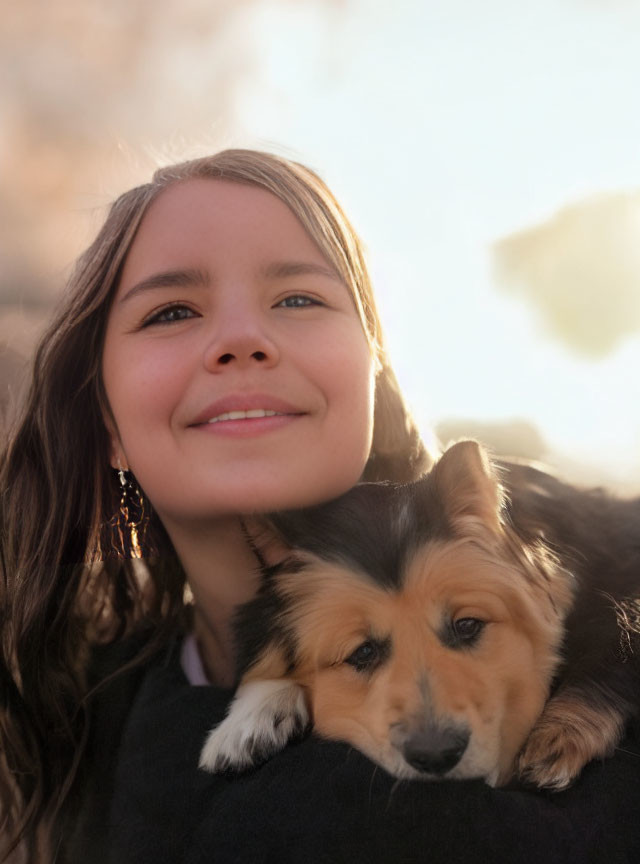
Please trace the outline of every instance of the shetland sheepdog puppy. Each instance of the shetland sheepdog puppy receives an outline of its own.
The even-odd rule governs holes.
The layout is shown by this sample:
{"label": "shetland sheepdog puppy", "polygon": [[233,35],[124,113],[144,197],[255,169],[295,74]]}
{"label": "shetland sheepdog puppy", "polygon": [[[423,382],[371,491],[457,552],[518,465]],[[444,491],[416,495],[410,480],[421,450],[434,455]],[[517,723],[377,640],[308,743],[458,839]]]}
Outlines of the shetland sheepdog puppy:
{"label": "shetland sheepdog puppy", "polygon": [[240,685],[225,720],[210,732],[201,754],[201,767],[212,772],[248,769],[274,754],[307,728],[326,738],[348,742],[398,779],[482,778],[491,785],[503,784],[516,774],[539,786],[558,790],[570,785],[588,761],[611,754],[640,703],[640,501],[619,501],[598,492],[577,490],[528,465],[493,465],[478,443],[467,441],[451,446],[427,475],[412,484],[363,483],[331,503],[274,517],[274,526],[290,550],[285,560],[265,571],[259,594],[240,609],[236,620]]}

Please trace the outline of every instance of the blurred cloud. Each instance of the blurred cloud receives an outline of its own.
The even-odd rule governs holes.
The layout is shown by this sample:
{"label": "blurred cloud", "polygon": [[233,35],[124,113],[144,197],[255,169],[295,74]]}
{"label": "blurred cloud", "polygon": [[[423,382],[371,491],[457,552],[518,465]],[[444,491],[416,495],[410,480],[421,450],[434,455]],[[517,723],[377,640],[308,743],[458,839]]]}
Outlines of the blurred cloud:
{"label": "blurred cloud", "polygon": [[483,443],[497,456],[522,458],[539,461],[548,455],[548,447],[537,427],[530,421],[519,419],[491,422],[474,419],[453,418],[441,421],[436,427],[436,434],[444,447],[453,442],[465,438],[473,438]]}
{"label": "blurred cloud", "polygon": [[[606,464],[626,479],[640,464],[640,390],[628,371],[640,366],[640,331],[637,301],[638,195],[621,193],[575,204],[550,221],[513,235],[556,202],[575,200],[595,189],[639,189],[640,112],[631,110],[640,73],[639,0],[543,0],[526,5],[500,0],[479,4],[466,0],[250,0],[23,0],[2,3],[0,54],[0,403],[5,400],[64,282],[68,266],[96,233],[107,205],[121,191],[147,179],[156,164],[233,146],[251,146],[283,152],[315,167],[336,192],[368,244],[391,353],[403,387],[425,429],[446,417],[531,418],[554,454]],[[487,243],[502,235],[493,255],[503,291],[498,292],[487,266]],[[498,451],[513,451],[517,429],[490,441]],[[541,445],[523,429],[526,453],[535,456]],[[464,422],[458,434],[494,435]],[[543,338],[536,313],[556,339]]]}
{"label": "blurred cloud", "polygon": [[640,192],[622,191],[599,195],[566,207],[548,221],[500,240],[493,248],[496,280],[506,290],[524,297],[538,311],[550,333],[581,354],[599,358],[615,349],[624,338],[640,328]]}

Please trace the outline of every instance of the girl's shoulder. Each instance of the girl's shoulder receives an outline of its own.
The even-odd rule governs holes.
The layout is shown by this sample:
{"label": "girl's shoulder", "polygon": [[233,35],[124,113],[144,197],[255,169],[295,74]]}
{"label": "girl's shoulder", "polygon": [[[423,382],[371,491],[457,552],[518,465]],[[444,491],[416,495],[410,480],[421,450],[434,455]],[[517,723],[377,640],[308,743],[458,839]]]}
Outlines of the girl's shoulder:
{"label": "girl's shoulder", "polygon": [[87,738],[78,772],[69,798],[65,805],[62,820],[63,831],[61,860],[70,864],[88,861],[97,864],[109,861],[108,816],[113,800],[121,747],[130,718],[145,680],[155,667],[167,665],[175,648],[173,644],[162,651],[146,656],[150,633],[143,630],[116,642],[92,649],[87,675],[88,695],[86,699],[87,727]]}

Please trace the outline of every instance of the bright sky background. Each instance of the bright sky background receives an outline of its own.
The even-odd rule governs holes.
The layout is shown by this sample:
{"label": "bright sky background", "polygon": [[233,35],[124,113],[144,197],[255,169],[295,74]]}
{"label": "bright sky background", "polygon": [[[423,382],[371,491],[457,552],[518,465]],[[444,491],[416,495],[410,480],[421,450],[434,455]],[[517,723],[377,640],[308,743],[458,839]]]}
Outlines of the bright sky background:
{"label": "bright sky background", "polygon": [[603,359],[582,357],[548,334],[529,304],[497,288],[492,278],[490,244],[501,237],[549,218],[561,207],[601,191],[640,189],[640,1],[538,0],[530,5],[506,0],[431,0],[356,0],[328,15],[325,7],[264,2],[237,18],[228,36],[247,41],[257,58],[238,95],[232,142],[275,148],[312,165],[327,179],[358,228],[369,249],[391,356],[410,403],[423,426],[451,416],[496,420],[517,417],[533,420],[557,456],[603,468],[602,479],[636,482],[640,474],[640,332],[626,338]]}
{"label": "bright sky background", "polygon": [[[548,460],[576,478],[640,489],[640,0],[163,0],[58,0],[8,5],[0,34],[0,200],[8,222],[0,233],[0,343],[25,355],[39,326],[63,280],[64,269],[96,232],[108,200],[147,177],[164,154],[171,161],[229,146],[256,146],[293,156],[315,168],[328,181],[367,244],[393,366],[425,434],[441,421],[462,418],[486,422],[531,421],[548,444]],[[504,250],[520,249],[514,267],[496,281],[494,243]],[[559,313],[563,332],[553,333],[548,323]],[[593,327],[601,340],[599,354],[593,344]]]}

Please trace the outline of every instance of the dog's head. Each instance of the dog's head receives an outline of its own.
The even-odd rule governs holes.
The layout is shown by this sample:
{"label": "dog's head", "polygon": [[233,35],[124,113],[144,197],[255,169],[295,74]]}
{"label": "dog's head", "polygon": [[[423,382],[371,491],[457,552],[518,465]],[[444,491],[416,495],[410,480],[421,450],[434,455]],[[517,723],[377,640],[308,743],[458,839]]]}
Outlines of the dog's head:
{"label": "dog's head", "polygon": [[545,703],[558,661],[565,616],[572,600],[568,578],[543,548],[520,540],[507,522],[500,481],[482,449],[474,442],[462,442],[449,449],[427,476],[410,485],[362,484],[330,504],[274,517],[275,526],[294,553],[270,572],[260,596],[245,608],[239,623],[246,652],[243,658],[244,679],[289,677],[307,689],[315,730],[325,737],[347,741],[398,777],[483,778],[494,785],[509,777],[513,761]]}

